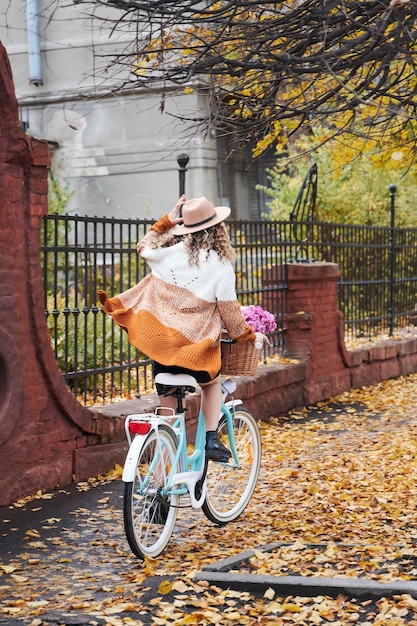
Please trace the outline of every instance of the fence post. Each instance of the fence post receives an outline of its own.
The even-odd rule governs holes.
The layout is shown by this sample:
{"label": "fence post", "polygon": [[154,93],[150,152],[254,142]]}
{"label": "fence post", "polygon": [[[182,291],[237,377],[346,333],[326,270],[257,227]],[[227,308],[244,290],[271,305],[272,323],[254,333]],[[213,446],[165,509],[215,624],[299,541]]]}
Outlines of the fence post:
{"label": "fence post", "polygon": [[[177,156],[177,162],[179,166],[179,197],[185,193],[185,173],[188,169],[186,167],[189,161],[189,156],[185,153],[179,153]],[[182,217],[182,212],[180,208],[179,217]]]}
{"label": "fence post", "polygon": [[394,322],[394,304],[395,264],[395,196],[398,185],[392,184],[389,186],[390,196],[390,224],[389,247],[389,260],[390,258],[389,269],[390,274],[389,277],[389,318],[388,322],[389,326],[389,336],[393,336]]}

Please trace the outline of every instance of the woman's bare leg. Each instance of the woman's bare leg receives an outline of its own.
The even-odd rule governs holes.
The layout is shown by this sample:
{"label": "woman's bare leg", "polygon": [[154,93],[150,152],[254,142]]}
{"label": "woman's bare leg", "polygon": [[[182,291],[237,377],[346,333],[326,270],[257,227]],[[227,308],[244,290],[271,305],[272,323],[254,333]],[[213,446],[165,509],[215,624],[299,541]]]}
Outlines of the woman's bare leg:
{"label": "woman's bare leg", "polygon": [[216,461],[227,462],[231,456],[231,452],[225,446],[218,436],[217,429],[220,415],[222,399],[220,379],[218,378],[209,385],[202,387],[201,402],[201,406],[205,420],[206,432],[206,458]]}
{"label": "woman's bare leg", "polygon": [[205,421],[206,431],[212,431],[217,429],[220,415],[222,400],[220,377],[210,384],[201,387],[201,407]]}

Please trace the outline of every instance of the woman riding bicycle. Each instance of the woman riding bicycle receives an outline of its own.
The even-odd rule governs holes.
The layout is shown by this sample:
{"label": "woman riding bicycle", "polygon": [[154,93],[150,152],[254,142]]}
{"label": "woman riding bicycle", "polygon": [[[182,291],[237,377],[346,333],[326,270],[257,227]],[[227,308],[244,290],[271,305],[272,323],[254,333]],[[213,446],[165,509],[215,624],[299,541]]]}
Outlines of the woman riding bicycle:
{"label": "woman riding bicycle", "polygon": [[[153,360],[153,375],[163,372],[177,373],[184,372],[191,374],[201,386],[201,405],[206,428],[206,458],[225,461],[231,456],[230,452],[217,437],[217,429],[222,399],[219,373],[221,364],[220,338],[223,324],[230,338],[240,342],[268,341],[265,337],[246,324],[241,312],[235,289],[235,274],[232,263],[236,257],[224,221],[230,214],[230,207],[216,207],[204,197],[187,200],[182,196],[170,213],[160,218],[137,245],[138,252],[152,271],[135,286],[118,296],[110,298],[101,290],[98,295],[106,311],[128,334],[129,342]],[[176,400],[171,397],[162,397],[157,385],[161,406],[176,408]]]}

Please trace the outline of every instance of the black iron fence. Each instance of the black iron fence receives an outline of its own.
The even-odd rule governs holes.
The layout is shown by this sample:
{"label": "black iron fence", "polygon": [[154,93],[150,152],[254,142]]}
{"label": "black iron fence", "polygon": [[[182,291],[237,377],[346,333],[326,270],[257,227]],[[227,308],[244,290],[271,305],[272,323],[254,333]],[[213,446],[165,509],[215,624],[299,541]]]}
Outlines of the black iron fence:
{"label": "black iron fence", "polygon": [[384,334],[392,335],[395,330],[412,330],[417,324],[417,229],[312,223],[311,228],[310,240],[305,246],[308,258],[318,260],[337,263],[341,271],[341,278],[339,282],[339,307],[344,316],[345,335],[348,339],[365,338],[370,339]]}
{"label": "black iron fence", "polygon": [[[97,301],[97,289],[104,289],[111,295],[123,292],[145,276],[147,268],[136,252],[136,242],[142,238],[152,222],[145,220],[129,220],[50,215],[44,221],[42,253],[46,315],[55,355],[67,382],[79,399],[87,404],[148,393],[152,388],[150,360],[129,344],[125,334],[102,311]],[[395,329],[407,329],[417,324],[417,229],[397,229],[309,222],[277,221],[229,221],[231,238],[237,253],[236,271],[238,296],[242,305],[263,304],[276,315],[278,327],[272,338],[271,352],[282,351],[285,338],[282,322],[286,307],[286,263],[297,261],[324,261],[338,263],[342,272],[339,287],[339,306],[345,318],[345,335],[349,338],[365,337],[370,339],[382,333],[392,334]],[[276,283],[266,288],[262,283],[265,269],[276,265],[285,266]]]}
{"label": "black iron fence", "polygon": [[[137,283],[146,275],[147,267],[136,251],[136,245],[153,221],[50,215],[44,221],[42,255],[45,298],[45,310],[55,356],[67,382],[79,399],[87,404],[150,393],[152,386],[150,360],[127,342],[127,335],[104,314],[97,300],[97,290],[104,289],[110,295],[117,295]],[[241,305],[265,304],[262,283],[262,268],[279,263],[286,257],[286,245],[289,240],[288,225],[278,223],[230,222],[231,237],[237,253],[236,274],[236,288]],[[270,353],[282,350],[283,338],[282,320],[284,315],[286,282],[284,275],[282,281],[268,289],[268,307],[275,315],[280,325],[271,337]]]}

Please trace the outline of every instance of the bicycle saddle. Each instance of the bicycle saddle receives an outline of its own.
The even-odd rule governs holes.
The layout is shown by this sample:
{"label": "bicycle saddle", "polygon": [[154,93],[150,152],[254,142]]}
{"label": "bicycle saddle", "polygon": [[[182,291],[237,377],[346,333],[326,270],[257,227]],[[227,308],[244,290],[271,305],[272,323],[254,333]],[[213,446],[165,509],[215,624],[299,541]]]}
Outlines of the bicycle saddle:
{"label": "bicycle saddle", "polygon": [[160,373],[155,376],[155,383],[172,387],[184,387],[190,392],[194,392],[198,384],[194,377],[188,374],[183,373],[179,374],[165,373]]}

